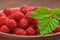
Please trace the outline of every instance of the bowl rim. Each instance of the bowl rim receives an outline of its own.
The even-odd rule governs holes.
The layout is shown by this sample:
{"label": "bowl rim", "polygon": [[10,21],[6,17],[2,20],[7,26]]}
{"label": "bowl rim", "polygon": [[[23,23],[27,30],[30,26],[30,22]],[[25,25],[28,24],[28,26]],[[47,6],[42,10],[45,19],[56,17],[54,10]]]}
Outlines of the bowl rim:
{"label": "bowl rim", "polygon": [[[23,38],[28,37],[28,38],[31,37],[40,37],[40,35],[36,35],[32,36],[34,35],[29,36],[25,35],[19,35],[11,34],[0,32],[1,35],[6,36],[17,37],[25,37]],[[55,33],[42,36],[43,37],[49,37],[53,36],[58,35],[60,34],[60,32],[56,33]]]}
{"label": "bowl rim", "polygon": [[[30,36],[20,35],[11,34],[0,32],[1,35],[6,36],[17,37],[40,37],[40,35],[36,35],[32,36],[34,35]],[[59,31],[58,33],[48,34],[41,37],[46,37],[50,36],[59,35],[60,33]],[[13,9],[17,9],[21,7],[13,7],[15,8],[10,8]],[[50,10],[53,10],[49,8],[47,8]],[[1,13],[3,10],[0,10]]]}

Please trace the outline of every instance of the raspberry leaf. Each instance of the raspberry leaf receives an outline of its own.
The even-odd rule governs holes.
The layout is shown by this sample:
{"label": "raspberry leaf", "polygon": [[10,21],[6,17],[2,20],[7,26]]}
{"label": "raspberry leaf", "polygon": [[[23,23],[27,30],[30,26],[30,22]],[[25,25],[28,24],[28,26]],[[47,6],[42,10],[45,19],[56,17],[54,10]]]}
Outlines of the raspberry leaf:
{"label": "raspberry leaf", "polygon": [[[60,13],[60,9],[54,9],[51,15],[50,11],[46,8],[44,8],[42,7],[37,9],[28,17],[32,18],[39,19],[38,22],[39,20],[37,27],[38,25],[38,27],[40,31],[40,36],[44,36],[42,35],[47,34],[53,31],[54,29],[55,31],[55,29],[58,25],[58,20],[56,20],[56,19],[60,19],[60,15],[59,17]],[[56,13],[56,14],[55,15],[55,13]],[[54,18],[55,18],[55,19],[54,19]]]}
{"label": "raspberry leaf", "polygon": [[52,17],[58,20],[60,20],[60,8],[55,8],[52,12]]}
{"label": "raspberry leaf", "polygon": [[50,15],[50,11],[46,8],[41,7],[37,9],[28,17],[38,19],[43,19],[45,17],[49,17]]}
{"label": "raspberry leaf", "polygon": [[39,21],[38,26],[38,27],[40,30],[40,36],[44,36],[42,35],[47,34],[53,31],[54,29],[55,31],[56,26],[57,28],[58,22],[56,19],[47,19]]}

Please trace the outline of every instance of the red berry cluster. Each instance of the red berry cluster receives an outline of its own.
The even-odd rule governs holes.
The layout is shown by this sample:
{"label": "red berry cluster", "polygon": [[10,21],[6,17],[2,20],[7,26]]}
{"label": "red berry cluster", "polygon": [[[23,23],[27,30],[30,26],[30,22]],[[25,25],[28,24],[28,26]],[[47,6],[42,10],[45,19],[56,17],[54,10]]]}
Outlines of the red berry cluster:
{"label": "red berry cluster", "polygon": [[33,19],[28,17],[34,10],[38,8],[38,7],[25,6],[22,6],[22,7],[15,9],[7,8],[3,10],[4,11],[0,13],[0,32],[8,33],[12,34],[21,35],[38,35],[39,33],[39,31],[37,27],[38,21],[37,19]]}
{"label": "red berry cluster", "polygon": [[[38,20],[37,19],[29,18],[28,16],[31,14],[33,14],[31,13],[39,7],[24,6],[21,7],[16,9],[7,8],[3,10],[4,11],[0,13],[0,32],[8,33],[12,34],[21,35],[39,35],[40,33],[38,27],[37,28]],[[55,32],[60,32],[60,26],[56,28]]]}

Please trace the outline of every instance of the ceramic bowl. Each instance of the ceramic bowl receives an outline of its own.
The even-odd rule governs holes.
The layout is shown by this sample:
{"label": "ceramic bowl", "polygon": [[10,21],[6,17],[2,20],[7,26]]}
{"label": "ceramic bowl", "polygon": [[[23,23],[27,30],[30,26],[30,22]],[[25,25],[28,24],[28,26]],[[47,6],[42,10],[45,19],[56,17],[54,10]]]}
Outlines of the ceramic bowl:
{"label": "ceramic bowl", "polygon": [[[45,35],[41,37],[39,36],[41,35],[29,36],[25,36],[19,35],[9,34],[1,32],[0,33],[0,40],[60,40],[60,32],[52,34]],[[17,8],[13,8],[11,9],[15,9]],[[3,10],[0,11],[1,13]]]}

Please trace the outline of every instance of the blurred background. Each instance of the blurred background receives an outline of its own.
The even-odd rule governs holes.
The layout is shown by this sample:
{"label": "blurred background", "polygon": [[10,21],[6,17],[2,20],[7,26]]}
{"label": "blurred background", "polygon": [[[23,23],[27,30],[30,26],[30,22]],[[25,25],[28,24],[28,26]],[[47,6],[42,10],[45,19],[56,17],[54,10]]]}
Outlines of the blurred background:
{"label": "blurred background", "polygon": [[11,7],[19,7],[23,5],[27,5],[34,6],[41,6],[45,7],[52,8],[60,7],[60,0],[0,0],[0,10],[4,8]]}

